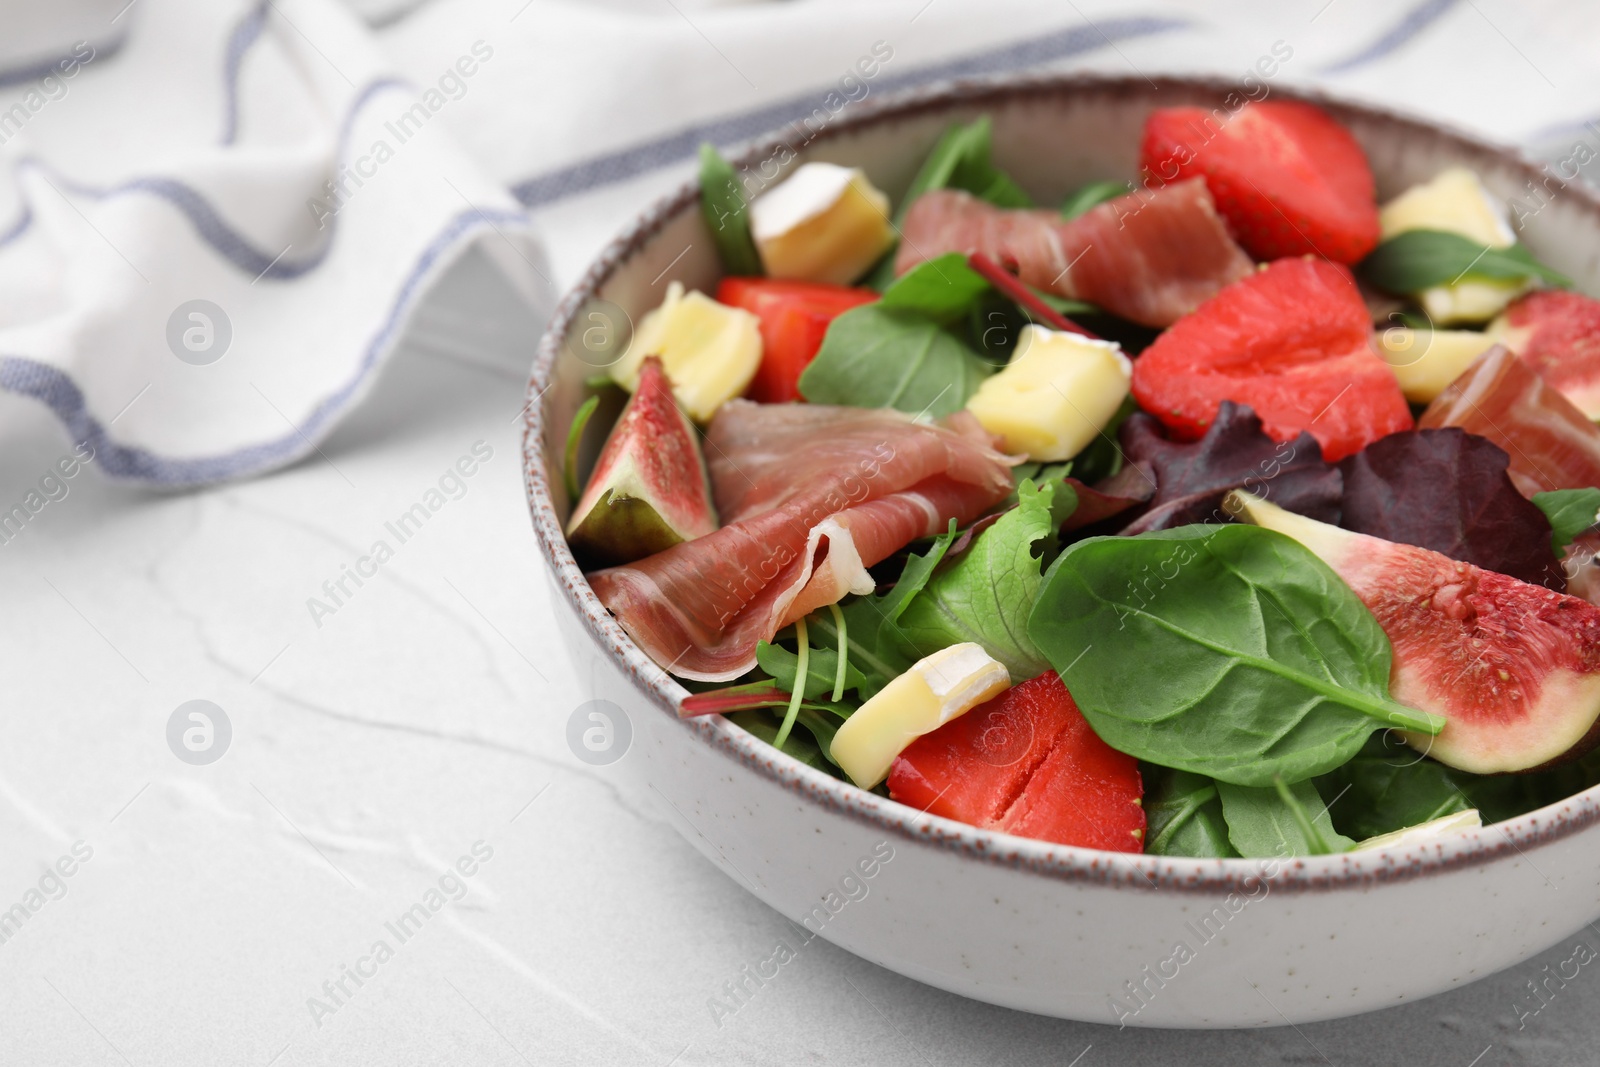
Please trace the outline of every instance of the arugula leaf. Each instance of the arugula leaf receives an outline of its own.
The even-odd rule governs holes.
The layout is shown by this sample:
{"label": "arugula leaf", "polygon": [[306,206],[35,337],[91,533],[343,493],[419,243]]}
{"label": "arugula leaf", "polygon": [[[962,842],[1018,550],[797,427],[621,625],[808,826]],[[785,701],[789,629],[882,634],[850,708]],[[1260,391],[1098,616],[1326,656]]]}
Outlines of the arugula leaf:
{"label": "arugula leaf", "polygon": [[799,390],[808,402],[863,407],[885,407],[938,418],[960,409],[993,369],[963,339],[931,319],[918,314],[886,308],[879,302],[853,308],[836,317],[829,327],[820,350],[798,379]]}
{"label": "arugula leaf", "polygon": [[1149,854],[1203,858],[1225,858],[1239,855],[1230,842],[1217,783],[1210,778],[1190,772],[1148,767],[1142,773],[1164,774],[1145,798],[1147,821],[1145,853]]}
{"label": "arugula leaf", "polygon": [[563,466],[564,478],[570,506],[576,506],[580,493],[577,471],[578,452],[585,430],[601,399],[598,395],[592,395],[583,403],[575,414],[567,437]]}
{"label": "arugula leaf", "polygon": [[1076,218],[1102,203],[1127,195],[1132,191],[1127,183],[1107,180],[1089,184],[1078,189],[1067,198],[1060,208],[1060,213],[1063,219],[1070,220]]}
{"label": "arugula leaf", "polygon": [[1418,229],[1399,233],[1378,245],[1359,265],[1359,271],[1366,281],[1389,292],[1415,293],[1437,285],[1450,285],[1465,278],[1486,279],[1540,279],[1558,286],[1569,287],[1574,284],[1568,277],[1539,263],[1521,243],[1505,248],[1490,248],[1459,234],[1443,231]]}
{"label": "arugula leaf", "polygon": [[[842,607],[846,623],[850,663],[861,671],[863,679],[856,689],[864,701],[915,663],[903,650],[904,640],[895,637],[898,620],[908,601],[923,589],[957,537],[954,519],[947,532],[938,536],[924,555],[913,555],[908,558],[896,583],[882,595],[857,597]],[[838,631],[831,618],[818,617],[814,623],[837,647]]]}
{"label": "arugula leaf", "polygon": [[1318,442],[1306,432],[1289,442],[1275,442],[1262,431],[1260,420],[1249,407],[1224,400],[1213,423],[1199,442],[1183,443],[1168,440],[1158,421],[1142,411],[1129,416],[1118,437],[1127,462],[1148,468],[1155,477],[1157,489],[1147,505],[1122,532],[1129,535],[1201,522],[1220,522],[1224,517],[1220,509],[1222,498],[1235,487],[1266,495],[1281,507],[1320,521],[1338,523],[1343,480],[1338,469],[1324,462]]}
{"label": "arugula leaf", "polygon": [[1051,505],[1063,487],[1058,483],[1035,484],[1026,480],[1018,491],[1018,503],[974,539],[969,549],[935,572],[920,591],[906,599],[895,629],[888,634],[895,648],[912,662],[948,646],[973,641],[1006,666],[1014,681],[1020,681],[1044,673],[1050,665],[1027,634],[1026,618],[1042,583],[1040,558],[1033,547],[1056,530]]}
{"label": "arugula leaf", "polygon": [[[1344,481],[1340,526],[1387,540],[1423,547],[1467,563],[1559,591],[1565,591],[1565,575],[1549,548],[1551,525],[1538,505],[1522,496],[1509,477],[1507,452],[1486,438],[1453,427],[1399,432],[1382,438],[1339,463]],[[1591,523],[1600,504],[1600,491],[1591,490],[1597,498],[1588,515]]]}
{"label": "arugula leaf", "polygon": [[1112,747],[1146,761],[1203,774],[1237,785],[1267,786],[1277,774],[1292,783],[1328,772],[1353,756],[1373,731],[1387,725],[1437,734],[1443,720],[1396,703],[1387,692],[1393,649],[1379,624],[1346,584],[1322,560],[1290,538],[1254,526],[1188,526],[1134,537],[1095,537],[1069,546],[1048,572],[1028,623],[1029,636],[1059,673],[1095,732]]}
{"label": "arugula leaf", "polygon": [[1081,300],[1066,298],[1029,286],[1033,295],[1046,305],[1062,315],[1069,317],[1100,314],[1101,309],[1097,305]]}
{"label": "arugula leaf", "polygon": [[963,190],[997,206],[1009,208],[1032,207],[1032,200],[1004,173],[991,163],[992,119],[986,115],[967,125],[955,125],[946,130],[915,176],[895,217],[896,227],[903,222],[910,205],[923,194],[934,189],[950,188]]}
{"label": "arugula leaf", "polygon": [[[832,692],[838,667],[837,649],[814,644],[808,652],[807,675],[803,693],[804,698],[810,700]],[[757,644],[757,662],[761,669],[771,676],[778,687],[790,692],[794,690],[798,667],[798,656],[786,648],[763,641]],[[853,664],[846,662],[845,689],[856,689],[865,682],[864,676]]]}
{"label": "arugula leaf", "polygon": [[758,276],[764,273],[749,227],[748,206],[734,169],[717,151],[713,145],[704,142],[700,149],[700,165],[701,207],[703,216],[715,242],[726,273],[733,275]]}
{"label": "arugula leaf", "polygon": [[897,279],[884,293],[877,306],[886,309],[915,313],[945,325],[967,314],[990,289],[990,283],[970,267],[964,254],[957,252],[947,254],[922,262]]}
{"label": "arugula leaf", "polygon": [[1335,830],[1318,790],[1311,781],[1302,781],[1290,786],[1279,779],[1273,786],[1247,787],[1222,782],[1217,785],[1231,843],[1243,857],[1280,857],[1318,855],[1348,851],[1356,843]]}
{"label": "arugula leaf", "polygon": [[[1032,200],[1004,173],[991,163],[992,119],[984,115],[970,124],[950,126],[942,135],[921,166],[901,200],[892,220],[896,233],[901,230],[911,205],[926,192],[946,188],[963,190],[997,206],[1011,208],[1032,207]],[[869,274],[864,284],[881,291],[893,283],[895,250],[891,248]]]}
{"label": "arugula leaf", "polygon": [[1576,537],[1600,523],[1600,487],[1558,490],[1536,493],[1530,501],[1546,515],[1551,529],[1551,544],[1556,556],[1561,556]]}
{"label": "arugula leaf", "polygon": [[1361,840],[1389,833],[1473,807],[1461,790],[1461,782],[1474,776],[1452,770],[1405,747],[1386,733],[1375,734],[1352,760],[1316,780],[1322,793],[1338,797],[1334,825],[1340,832]]}
{"label": "arugula leaf", "polygon": [[[832,761],[830,752],[833,737],[837,730],[837,725],[828,724],[825,718],[803,708],[797,721],[812,734],[813,739],[809,739],[793,733],[785,740],[784,753],[811,767],[837,777],[844,777]],[[777,717],[768,711],[752,710],[728,714],[726,718],[770,745],[775,742],[779,728]]]}

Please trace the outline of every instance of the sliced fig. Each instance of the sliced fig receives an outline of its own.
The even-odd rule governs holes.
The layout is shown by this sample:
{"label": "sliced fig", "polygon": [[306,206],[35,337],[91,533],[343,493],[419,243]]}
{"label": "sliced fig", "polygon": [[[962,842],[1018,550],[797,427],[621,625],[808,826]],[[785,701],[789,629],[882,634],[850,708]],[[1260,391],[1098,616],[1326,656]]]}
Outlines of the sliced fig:
{"label": "sliced fig", "polygon": [[711,497],[708,475],[694,426],[678,405],[660,359],[651,355],[642,363],[638,385],[611,432],[568,525],[568,540],[576,556],[588,568],[615,566],[634,561],[714,531],[718,525]]}
{"label": "sliced fig", "polygon": [[1348,531],[1291,513],[1250,494],[1235,491],[1223,505],[1234,516],[1291,537],[1318,555],[1349,585],[1376,618],[1394,646],[1390,688],[1394,700],[1447,719],[1440,735],[1406,734],[1407,743],[1448,766],[1479,774],[1525,771],[1586,753],[1600,740],[1600,609],[1585,601],[1451,559],[1436,552]]}
{"label": "sliced fig", "polygon": [[1576,292],[1552,289],[1533,292],[1517,300],[1488,327],[1487,333],[1511,349],[1591,420],[1600,419],[1600,301]]}

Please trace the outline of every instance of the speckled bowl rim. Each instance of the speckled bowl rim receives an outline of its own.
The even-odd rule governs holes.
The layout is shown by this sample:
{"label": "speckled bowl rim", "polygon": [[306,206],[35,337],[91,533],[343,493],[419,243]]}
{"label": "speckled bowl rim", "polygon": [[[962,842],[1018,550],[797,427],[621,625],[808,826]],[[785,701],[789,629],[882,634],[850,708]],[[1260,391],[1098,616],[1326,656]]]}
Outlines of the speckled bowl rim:
{"label": "speckled bowl rim", "polygon": [[[580,308],[666,224],[697,205],[698,187],[691,180],[644,211],[609,245],[557,307],[537,349],[528,386],[523,447],[525,486],[536,537],[563,595],[601,651],[698,744],[706,744],[806,800],[907,841],[948,852],[956,859],[1004,866],[1063,881],[1121,886],[1144,891],[1186,893],[1250,892],[1265,875],[1275,891],[1322,891],[1359,889],[1522,857],[1529,851],[1564,839],[1600,821],[1600,785],[1523,816],[1428,845],[1275,861],[1252,859],[1199,859],[1127,854],[1049,843],[981,829],[928,814],[868,792],[802,764],[718,716],[679,720],[675,708],[688,692],[639,649],[598,600],[568,548],[547,481],[541,441],[549,400],[544,397],[566,336]],[[1183,77],[1142,78],[1078,74],[957,80],[861,103],[815,136],[817,142],[928,112],[998,104],[1020,97],[1062,95],[1145,96],[1169,87],[1178,93],[1223,95],[1235,86],[1223,79]],[[1518,154],[1441,125],[1306,90],[1275,88],[1276,97],[1303,100],[1368,121],[1398,125],[1451,143],[1463,159],[1483,158],[1538,180],[1544,172]],[[734,163],[757,164],[787,142],[774,137],[733,157]],[[1563,191],[1600,217],[1600,197],[1580,184],[1569,184]]]}

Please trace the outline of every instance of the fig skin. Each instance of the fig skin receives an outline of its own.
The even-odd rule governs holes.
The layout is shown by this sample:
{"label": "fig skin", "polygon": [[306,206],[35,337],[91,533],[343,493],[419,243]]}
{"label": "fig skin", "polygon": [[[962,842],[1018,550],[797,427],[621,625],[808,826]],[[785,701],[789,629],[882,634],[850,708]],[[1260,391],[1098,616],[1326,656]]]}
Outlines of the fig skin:
{"label": "fig skin", "polygon": [[570,546],[586,569],[626,564],[714,531],[718,524],[705,463],[693,425],[675,401],[670,382],[658,357],[647,356],[642,365],[638,386],[615,423],[580,499],[574,507],[567,531]]}
{"label": "fig skin", "polygon": [[1357,593],[1389,637],[1395,651],[1389,688],[1395,701],[1443,717],[1447,724],[1437,737],[1402,733],[1409,745],[1445,765],[1476,774],[1522,773],[1546,769],[1585,755],[1600,744],[1600,609],[1585,601],[1451,559],[1436,552],[1351,532],[1288,512],[1250,494],[1235,491],[1223,506],[1232,515],[1291,537],[1318,555]]}

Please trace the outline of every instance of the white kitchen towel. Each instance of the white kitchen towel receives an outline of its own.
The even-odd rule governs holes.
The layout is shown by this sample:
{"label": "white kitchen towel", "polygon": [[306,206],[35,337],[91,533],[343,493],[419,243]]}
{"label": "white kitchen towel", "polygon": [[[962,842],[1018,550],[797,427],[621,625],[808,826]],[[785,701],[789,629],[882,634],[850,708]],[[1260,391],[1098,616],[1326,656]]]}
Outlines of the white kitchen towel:
{"label": "white kitchen towel", "polygon": [[[75,6],[9,2],[3,23],[30,21],[28,34],[0,36],[7,53],[0,72],[0,387],[36,398],[54,409],[74,442],[88,442],[98,468],[111,476],[177,486],[250,475],[305,455],[362,396],[429,282],[476,236],[489,233],[501,247],[527,231],[526,213],[457,146],[440,121],[499,57],[488,42],[465,41],[458,56],[420,82],[401,75],[385,60],[368,27],[333,0],[116,0],[86,18]],[[540,269],[534,249],[517,247],[534,286]]]}
{"label": "white kitchen towel", "polygon": [[[1302,0],[1298,2],[911,0],[724,3],[688,0],[110,0],[58,5],[5,0],[0,71],[0,387],[43,400],[111,476],[178,486],[248,475],[305,456],[365,392],[429,282],[470,242],[482,241],[533,301],[548,300],[651,193],[682,177],[700,140],[731,146],[827,107],[829,112],[939,80],[1038,69],[1096,69],[1138,76],[1203,71],[1243,78],[1284,44],[1292,54],[1270,77],[1318,86],[1432,116],[1501,141],[1570,139],[1600,107],[1600,13],[1574,0]],[[866,77],[859,61],[888,53]]]}

